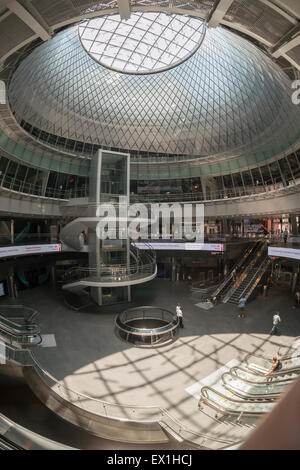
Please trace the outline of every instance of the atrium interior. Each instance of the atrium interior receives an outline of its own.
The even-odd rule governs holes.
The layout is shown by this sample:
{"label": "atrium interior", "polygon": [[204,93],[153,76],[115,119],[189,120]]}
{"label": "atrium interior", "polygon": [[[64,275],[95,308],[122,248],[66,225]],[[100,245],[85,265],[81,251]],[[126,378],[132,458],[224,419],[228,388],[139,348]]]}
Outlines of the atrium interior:
{"label": "atrium interior", "polygon": [[[162,451],[300,449],[299,423],[293,424],[293,411],[299,407],[300,345],[300,0],[71,0],[0,0],[0,450],[73,450]],[[282,418],[282,430],[273,431]]]}

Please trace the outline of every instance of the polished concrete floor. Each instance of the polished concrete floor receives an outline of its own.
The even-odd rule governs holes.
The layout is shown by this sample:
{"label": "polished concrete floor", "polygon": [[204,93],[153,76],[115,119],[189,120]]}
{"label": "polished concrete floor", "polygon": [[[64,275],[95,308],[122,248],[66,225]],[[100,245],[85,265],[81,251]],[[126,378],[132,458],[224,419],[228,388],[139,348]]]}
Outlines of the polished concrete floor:
{"label": "polished concrete floor", "polygon": [[[293,298],[286,290],[272,290],[267,298],[259,297],[246,306],[246,318],[238,319],[236,307],[229,304],[221,304],[209,310],[204,310],[196,306],[199,300],[192,295],[187,285],[182,282],[173,283],[167,280],[156,280],[135,288],[133,292],[136,304],[161,306],[174,312],[177,301],[182,304],[184,315],[184,329],[180,329],[180,336],[174,343],[159,348],[143,349],[122,342],[114,333],[114,313],[81,313],[69,309],[63,302],[63,293],[48,286],[21,292],[18,302],[37,309],[40,313],[39,321],[42,329],[42,334],[55,334],[56,347],[35,349],[35,354],[42,367],[51,373],[60,383],[71,389],[96,399],[120,405],[149,406],[162,407],[191,430],[225,438],[237,439],[241,431],[230,431],[218,426],[205,415],[197,410],[197,399],[186,390],[233,359],[242,362],[248,353],[263,354],[270,357],[277,353],[282,354],[286,352],[296,337],[300,335],[300,309],[292,310]],[[280,310],[282,320],[280,336],[269,336],[274,310]],[[99,407],[94,401],[86,399],[85,406],[96,411]],[[155,416],[156,410],[140,410],[142,415],[147,414]],[[131,411],[123,409],[122,416],[131,417]]]}

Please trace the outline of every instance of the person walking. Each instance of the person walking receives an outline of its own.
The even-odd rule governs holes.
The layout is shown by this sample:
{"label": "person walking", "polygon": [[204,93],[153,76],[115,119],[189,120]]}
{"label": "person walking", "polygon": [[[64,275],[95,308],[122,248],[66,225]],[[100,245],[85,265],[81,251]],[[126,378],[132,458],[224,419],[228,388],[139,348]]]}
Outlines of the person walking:
{"label": "person walking", "polygon": [[240,318],[244,318],[245,316],[245,306],[247,299],[243,297],[241,298],[240,298],[238,306],[239,310],[239,314],[238,317]]}
{"label": "person walking", "polygon": [[182,309],[180,304],[178,302],[176,309],[176,313],[179,320],[179,324],[180,328],[184,328],[183,321],[183,314]]}
{"label": "person walking", "polygon": [[284,238],[284,244],[286,245],[287,244],[288,234],[287,230],[285,230],[283,238]]}
{"label": "person walking", "polygon": [[273,326],[269,334],[270,335],[277,334],[278,332],[278,326],[281,321],[281,318],[279,312],[275,312],[274,316],[273,317]]}
{"label": "person walking", "polygon": [[296,306],[298,306],[299,308],[300,304],[300,292],[298,289],[295,293]]}

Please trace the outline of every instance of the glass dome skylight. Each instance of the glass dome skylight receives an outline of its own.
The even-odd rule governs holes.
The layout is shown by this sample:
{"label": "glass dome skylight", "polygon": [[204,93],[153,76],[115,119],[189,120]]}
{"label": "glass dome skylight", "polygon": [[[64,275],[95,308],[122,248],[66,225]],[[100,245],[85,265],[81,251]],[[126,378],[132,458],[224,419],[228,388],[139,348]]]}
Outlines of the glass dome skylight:
{"label": "glass dome skylight", "polygon": [[133,12],[129,20],[121,20],[119,15],[111,15],[88,20],[79,25],[79,34],[84,47],[90,55],[102,65],[119,72],[139,74],[153,73],[169,69],[182,63],[194,54],[200,46],[205,36],[206,26],[203,20],[182,15],[168,15],[164,13],[144,12]]}

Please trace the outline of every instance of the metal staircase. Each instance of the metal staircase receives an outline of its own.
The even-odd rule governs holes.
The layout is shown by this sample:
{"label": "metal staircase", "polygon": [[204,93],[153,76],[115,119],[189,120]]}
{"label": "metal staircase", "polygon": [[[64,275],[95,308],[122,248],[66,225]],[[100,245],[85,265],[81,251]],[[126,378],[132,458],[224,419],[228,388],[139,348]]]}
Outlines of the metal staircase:
{"label": "metal staircase", "polygon": [[[72,268],[66,272],[65,278],[66,282],[63,286],[63,290],[78,290],[86,288],[87,286],[108,287],[116,287],[124,285],[133,285],[146,282],[156,277],[157,272],[156,255],[154,251],[150,249],[146,251],[140,250],[133,244],[131,244],[130,251],[130,259],[128,263],[120,259],[111,264],[102,264],[95,268],[87,267],[80,267]],[[68,277],[71,282],[67,281]]]}

